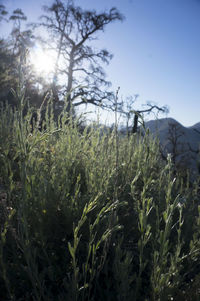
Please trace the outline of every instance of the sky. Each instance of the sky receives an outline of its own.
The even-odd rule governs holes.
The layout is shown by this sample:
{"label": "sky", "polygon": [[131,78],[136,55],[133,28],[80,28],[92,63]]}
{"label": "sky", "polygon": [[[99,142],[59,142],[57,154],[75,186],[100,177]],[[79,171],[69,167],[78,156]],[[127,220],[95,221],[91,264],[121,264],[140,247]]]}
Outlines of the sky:
{"label": "sky", "polygon": [[[169,109],[168,117],[172,117],[185,126],[191,126],[200,121],[200,0],[100,0],[75,0],[75,2],[83,8],[90,9],[96,9],[98,13],[107,10],[114,6],[118,8],[125,18],[124,22],[117,22],[110,24],[105,28],[105,32],[99,34],[95,47],[108,49],[114,56],[109,65],[104,68],[107,75],[107,79],[112,82],[112,87],[115,91],[120,86],[120,98],[127,99],[125,98],[139,93],[139,96],[134,109],[140,109],[142,105],[149,101],[160,106],[167,105]],[[53,3],[49,0],[36,0],[32,1],[22,0],[4,0],[0,2],[10,10],[21,8],[27,16],[29,21],[35,21],[42,12],[41,5]],[[0,37],[3,33],[4,27],[0,27]],[[166,117],[161,114],[160,117]]]}

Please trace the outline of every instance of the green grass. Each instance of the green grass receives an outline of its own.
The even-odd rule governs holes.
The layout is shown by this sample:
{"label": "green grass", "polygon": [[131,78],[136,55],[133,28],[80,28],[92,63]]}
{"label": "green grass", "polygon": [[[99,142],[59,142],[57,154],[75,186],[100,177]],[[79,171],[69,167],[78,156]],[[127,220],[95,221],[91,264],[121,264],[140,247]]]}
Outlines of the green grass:
{"label": "green grass", "polygon": [[187,183],[179,174],[174,178],[173,166],[169,158],[167,163],[161,160],[158,142],[147,133],[143,138],[135,134],[129,137],[121,137],[115,129],[110,133],[105,133],[97,127],[86,127],[84,131],[80,131],[76,121],[65,117],[57,128],[50,104],[43,130],[39,131],[36,123],[33,132],[30,125],[31,111],[23,118],[23,101],[19,108],[13,111],[9,106],[0,109],[0,227],[1,231],[0,252],[0,300],[121,300],[188,300],[199,300],[200,268],[200,214],[199,183]]}

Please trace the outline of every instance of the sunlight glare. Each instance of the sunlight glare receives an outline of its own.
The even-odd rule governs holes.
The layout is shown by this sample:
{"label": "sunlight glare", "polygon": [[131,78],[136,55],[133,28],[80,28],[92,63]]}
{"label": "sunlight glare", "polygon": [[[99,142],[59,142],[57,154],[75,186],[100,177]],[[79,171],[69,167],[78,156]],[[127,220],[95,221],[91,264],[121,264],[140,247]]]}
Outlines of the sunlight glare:
{"label": "sunlight glare", "polygon": [[34,69],[37,74],[47,77],[48,76],[49,78],[52,74],[54,70],[56,57],[55,53],[52,51],[46,51],[40,48],[36,48],[30,55],[30,61],[33,66]]}

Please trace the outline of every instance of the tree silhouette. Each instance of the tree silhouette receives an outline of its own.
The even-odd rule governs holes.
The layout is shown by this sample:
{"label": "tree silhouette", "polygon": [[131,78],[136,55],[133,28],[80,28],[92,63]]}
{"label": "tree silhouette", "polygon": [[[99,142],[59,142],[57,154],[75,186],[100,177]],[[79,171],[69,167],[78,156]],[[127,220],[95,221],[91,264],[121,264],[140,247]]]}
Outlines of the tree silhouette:
{"label": "tree silhouette", "polygon": [[[18,106],[18,100],[16,94],[20,87],[19,86],[23,87],[25,94],[29,99],[29,103],[33,106],[39,107],[43,101],[44,95],[47,90],[47,84],[44,79],[38,77],[33,68],[31,63],[29,59],[29,54],[31,50],[34,45],[35,39],[33,35],[33,32],[29,29],[24,30],[22,24],[23,22],[27,21],[27,18],[21,9],[18,8],[12,12],[10,16],[8,16],[6,21],[10,22],[12,24],[12,28],[11,32],[6,39],[1,39],[0,42],[0,101],[4,103],[8,101],[8,103],[14,106]],[[0,14],[6,15],[5,7],[0,6]],[[38,82],[42,88],[38,89]],[[11,90],[15,91],[15,96],[11,91]]]}
{"label": "tree silhouette", "polygon": [[160,106],[153,104],[149,102],[146,104],[144,109],[139,109],[133,107],[135,107],[135,103],[137,99],[139,96],[138,94],[135,94],[133,98],[133,96],[128,97],[125,102],[126,103],[122,102],[118,112],[125,116],[126,120],[126,125],[128,133],[129,135],[129,125],[130,121],[132,123],[131,128],[131,133],[133,134],[138,132],[139,122],[140,119],[143,120],[143,116],[148,114],[153,113],[157,115],[159,113],[165,113],[169,112],[167,106]]}
{"label": "tree silhouette", "polygon": [[0,23],[3,21],[7,21],[6,16],[8,13],[4,5],[0,4]]}
{"label": "tree silhouette", "polygon": [[65,82],[62,86],[62,95],[67,99],[67,111],[69,112],[73,106],[75,107],[85,103],[96,105],[106,105],[106,101],[113,97],[112,93],[102,89],[102,85],[107,88],[110,84],[105,78],[105,73],[102,67],[102,63],[109,63],[112,56],[106,49],[96,50],[90,43],[96,38],[96,34],[103,31],[108,24],[114,21],[124,19],[116,8],[111,8],[109,12],[98,13],[94,10],[85,10],[74,5],[72,1],[68,0],[67,3],[57,0],[49,7],[44,7],[46,14],[42,16],[40,24],[34,24],[35,27],[41,26],[48,31],[50,40],[45,41],[45,46],[55,50],[57,54],[54,73],[53,77],[52,88],[55,98],[58,99],[58,90],[59,76]]}

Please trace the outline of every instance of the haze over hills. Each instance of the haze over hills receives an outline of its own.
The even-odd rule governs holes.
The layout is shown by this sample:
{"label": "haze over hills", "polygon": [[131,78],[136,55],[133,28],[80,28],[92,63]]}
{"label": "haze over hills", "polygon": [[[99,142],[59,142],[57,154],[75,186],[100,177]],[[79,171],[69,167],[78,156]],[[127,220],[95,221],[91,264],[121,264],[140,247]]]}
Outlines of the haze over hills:
{"label": "haze over hills", "polygon": [[200,122],[194,125],[189,127],[185,127],[173,118],[161,118],[163,119],[152,120],[145,123],[145,125],[150,131],[154,136],[159,138],[161,145],[161,149],[163,157],[167,157],[168,152],[172,155],[172,159],[173,163],[184,168],[190,168],[193,173],[198,173],[200,169],[200,158],[199,154],[200,142]]}
{"label": "haze over hills", "polygon": [[191,128],[197,131],[199,131],[200,134],[200,122],[199,122],[194,125],[188,128]]}

